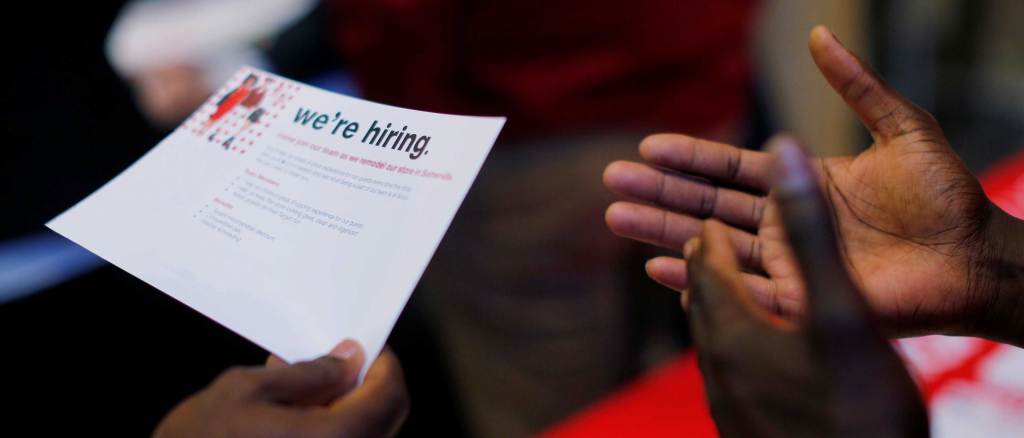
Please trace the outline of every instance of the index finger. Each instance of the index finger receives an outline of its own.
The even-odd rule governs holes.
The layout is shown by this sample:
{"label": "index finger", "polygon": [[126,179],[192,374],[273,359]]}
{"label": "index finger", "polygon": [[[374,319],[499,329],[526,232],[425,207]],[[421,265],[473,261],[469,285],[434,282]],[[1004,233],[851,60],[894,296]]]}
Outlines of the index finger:
{"label": "index finger", "polygon": [[[791,138],[775,137],[770,148],[776,156],[776,188],[786,230],[807,286],[807,335],[823,369],[830,378],[830,392],[835,402],[836,412],[851,412],[863,406],[866,400],[881,404],[874,409],[883,415],[875,417],[874,423],[892,425],[906,436],[927,436],[927,422],[924,407],[916,397],[918,393],[901,359],[875,325],[867,304],[848,274],[840,254],[831,214],[810,167],[798,145]],[[885,392],[871,391],[886,381]]]}
{"label": "index finger", "polygon": [[640,144],[640,154],[645,160],[654,165],[684,173],[702,177],[732,186],[754,189],[762,194],[767,192],[771,184],[770,177],[771,159],[768,153],[758,151],[746,150],[733,146],[679,134],[656,134],[647,137]]}
{"label": "index finger", "polygon": [[706,330],[713,330],[729,327],[733,327],[750,322],[757,323],[773,320],[765,315],[768,313],[753,302],[743,277],[737,256],[729,240],[726,226],[716,220],[710,220],[705,223],[700,239],[694,239],[686,243],[684,251],[688,264],[688,275],[691,283],[689,300],[692,313],[700,313],[701,324],[708,326]]}

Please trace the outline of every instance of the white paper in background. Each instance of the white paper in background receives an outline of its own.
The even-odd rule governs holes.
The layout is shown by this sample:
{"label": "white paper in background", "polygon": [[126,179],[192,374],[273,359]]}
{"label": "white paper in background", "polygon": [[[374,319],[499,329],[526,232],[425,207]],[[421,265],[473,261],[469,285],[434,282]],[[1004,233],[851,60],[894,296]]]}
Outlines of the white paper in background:
{"label": "white paper in background", "polygon": [[[370,358],[376,357],[480,168],[503,125],[505,119],[446,115],[396,108],[332,93],[247,67],[239,72],[184,124],[112,181],[47,224],[50,228],[286,360],[295,361],[321,356],[343,339],[353,338],[362,344]],[[252,74],[257,82],[242,84]]]}
{"label": "white paper in background", "polygon": [[255,48],[258,42],[272,37],[310,12],[318,2],[311,0],[133,0],[124,5],[111,27],[106,44],[106,55],[112,66],[122,77],[130,77],[163,67],[182,64],[197,67],[211,89],[227,79],[242,64],[266,65],[263,57]]}

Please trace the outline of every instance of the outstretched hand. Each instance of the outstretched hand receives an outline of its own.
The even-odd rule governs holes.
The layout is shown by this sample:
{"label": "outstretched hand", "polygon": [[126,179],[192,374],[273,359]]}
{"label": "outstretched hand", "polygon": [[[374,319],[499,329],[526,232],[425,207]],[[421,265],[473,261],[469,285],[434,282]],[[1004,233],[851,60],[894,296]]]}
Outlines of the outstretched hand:
{"label": "outstretched hand", "polygon": [[799,267],[794,275],[808,288],[807,311],[799,324],[783,320],[754,303],[726,225],[713,219],[705,225],[699,239],[689,241],[685,248],[691,282],[688,297],[690,322],[711,411],[722,437],[774,436],[797,437],[843,436],[860,437],[928,437],[928,416],[912,380],[895,351],[876,328],[869,307],[848,275],[841,259],[828,211],[813,175],[798,146],[785,138],[774,141],[780,169],[777,188],[780,216]]}
{"label": "outstretched hand", "polygon": [[[820,71],[870,132],[875,142],[860,155],[819,159],[813,166],[835,224],[839,251],[854,279],[889,330],[901,335],[935,332],[1002,336],[987,332],[980,322],[994,318],[992,303],[1002,300],[996,263],[1004,251],[998,237],[1013,220],[987,200],[978,182],[952,150],[936,120],[891,89],[822,26],[811,31],[810,52]],[[680,135],[664,134],[646,138],[639,149],[647,164],[617,161],[608,166],[604,176],[607,187],[628,199],[609,206],[605,219],[614,233],[676,250],[699,233],[708,219],[718,219],[741,264],[743,281],[758,304],[789,319],[805,312],[807,292],[799,278],[797,261],[789,257],[781,217],[770,196],[770,154]],[[649,276],[678,291],[690,287],[685,259],[663,257],[648,263]]]}

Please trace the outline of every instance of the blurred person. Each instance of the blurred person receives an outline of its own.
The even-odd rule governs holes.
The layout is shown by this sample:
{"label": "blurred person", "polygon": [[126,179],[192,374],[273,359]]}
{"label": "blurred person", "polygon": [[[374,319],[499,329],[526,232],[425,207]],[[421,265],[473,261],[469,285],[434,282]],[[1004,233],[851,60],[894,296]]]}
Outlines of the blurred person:
{"label": "blurred person", "polygon": [[857,156],[824,158],[808,163],[793,140],[782,137],[773,142],[773,155],[681,135],[651,136],[640,145],[647,164],[615,162],[606,169],[605,183],[628,200],[609,205],[606,216],[609,227],[623,236],[671,248],[683,248],[683,258],[661,257],[648,261],[647,272],[652,278],[682,293],[682,306],[687,307],[713,417],[723,436],[928,436],[926,412],[910,377],[883,336],[934,333],[978,336],[1024,347],[1024,221],[1013,218],[988,201],[979,184],[953,152],[935,119],[888,87],[824,27],[811,31],[810,52],[823,75],[866,125],[875,143]]}
{"label": "blurred person", "polygon": [[386,347],[368,370],[363,383],[359,384],[359,373],[365,360],[364,353],[358,344],[349,340],[338,345],[327,355],[315,360],[288,365],[275,356],[268,357],[266,367],[236,367],[224,372],[206,388],[180,403],[162,420],[154,434],[158,438],[189,437],[383,437],[395,435],[407,414],[408,402],[401,368],[394,354]]}
{"label": "blurred person", "polygon": [[[43,223],[95,191],[161,139],[133,105],[130,91],[103,58],[103,41],[123,1],[94,2],[16,2],[6,16],[14,25],[4,27],[5,55],[15,62],[1,72],[4,104],[0,124],[5,146],[0,165],[1,192],[6,206],[0,224],[0,340],[6,361],[0,367],[0,403],[7,407],[0,435],[71,436],[98,429],[107,436],[145,436],[174,402],[228,364],[266,356],[256,347],[44,227]],[[53,394],[97,396],[111,394],[126,402],[113,409],[105,403],[77,403],[54,422]],[[68,358],[123,358],[128,350],[132,360],[78,360],[69,373]],[[146,363],[146,383],[140,386],[132,367]],[[30,42],[25,41],[25,29],[34,29]]]}
{"label": "blurred person", "polygon": [[[306,70],[296,55],[326,39],[334,59],[353,75],[359,94],[367,99],[421,110],[476,115],[506,115],[509,121],[422,281],[421,308],[438,334],[473,436],[524,436],[536,432],[610,391],[662,350],[679,347],[671,342],[653,342],[648,330],[672,340],[673,331],[641,321],[645,306],[630,295],[630,263],[639,264],[641,248],[608,234],[599,215],[612,197],[594,184],[606,163],[629,153],[646,132],[677,129],[733,143],[743,138],[751,99],[750,34],[756,0],[662,0],[647,2],[605,1],[502,1],[418,0],[399,2],[325,0],[316,11],[324,18],[301,20],[300,27],[325,23],[319,32],[281,31],[282,35],[300,34],[303,45],[282,36],[263,53],[283,75]],[[149,89],[137,87],[142,102]],[[168,120],[167,113],[150,119]]]}
{"label": "blurred person", "polygon": [[157,128],[170,129],[184,119],[209,96],[216,86],[224,82],[242,65],[264,68],[268,62],[261,49],[285,27],[301,24],[302,17],[315,7],[317,0],[132,0],[126,2],[109,30],[105,50],[110,66],[134,88],[137,106]]}

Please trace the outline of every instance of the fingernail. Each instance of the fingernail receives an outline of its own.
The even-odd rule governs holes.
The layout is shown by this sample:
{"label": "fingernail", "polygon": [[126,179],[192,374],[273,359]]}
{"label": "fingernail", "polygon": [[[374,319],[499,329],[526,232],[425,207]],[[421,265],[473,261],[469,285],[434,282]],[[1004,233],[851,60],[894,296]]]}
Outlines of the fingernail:
{"label": "fingernail", "polygon": [[769,149],[775,157],[776,164],[775,169],[775,185],[778,190],[785,193],[800,192],[805,192],[813,189],[815,182],[805,155],[801,147],[792,137],[785,135],[777,135],[770,140]]}
{"label": "fingernail", "polygon": [[684,258],[690,259],[695,252],[699,249],[700,239],[695,237],[690,239],[684,244],[683,251]]}
{"label": "fingernail", "polygon": [[330,352],[330,355],[341,360],[348,360],[360,351],[360,347],[358,343],[350,339],[344,341],[336,347]]}

